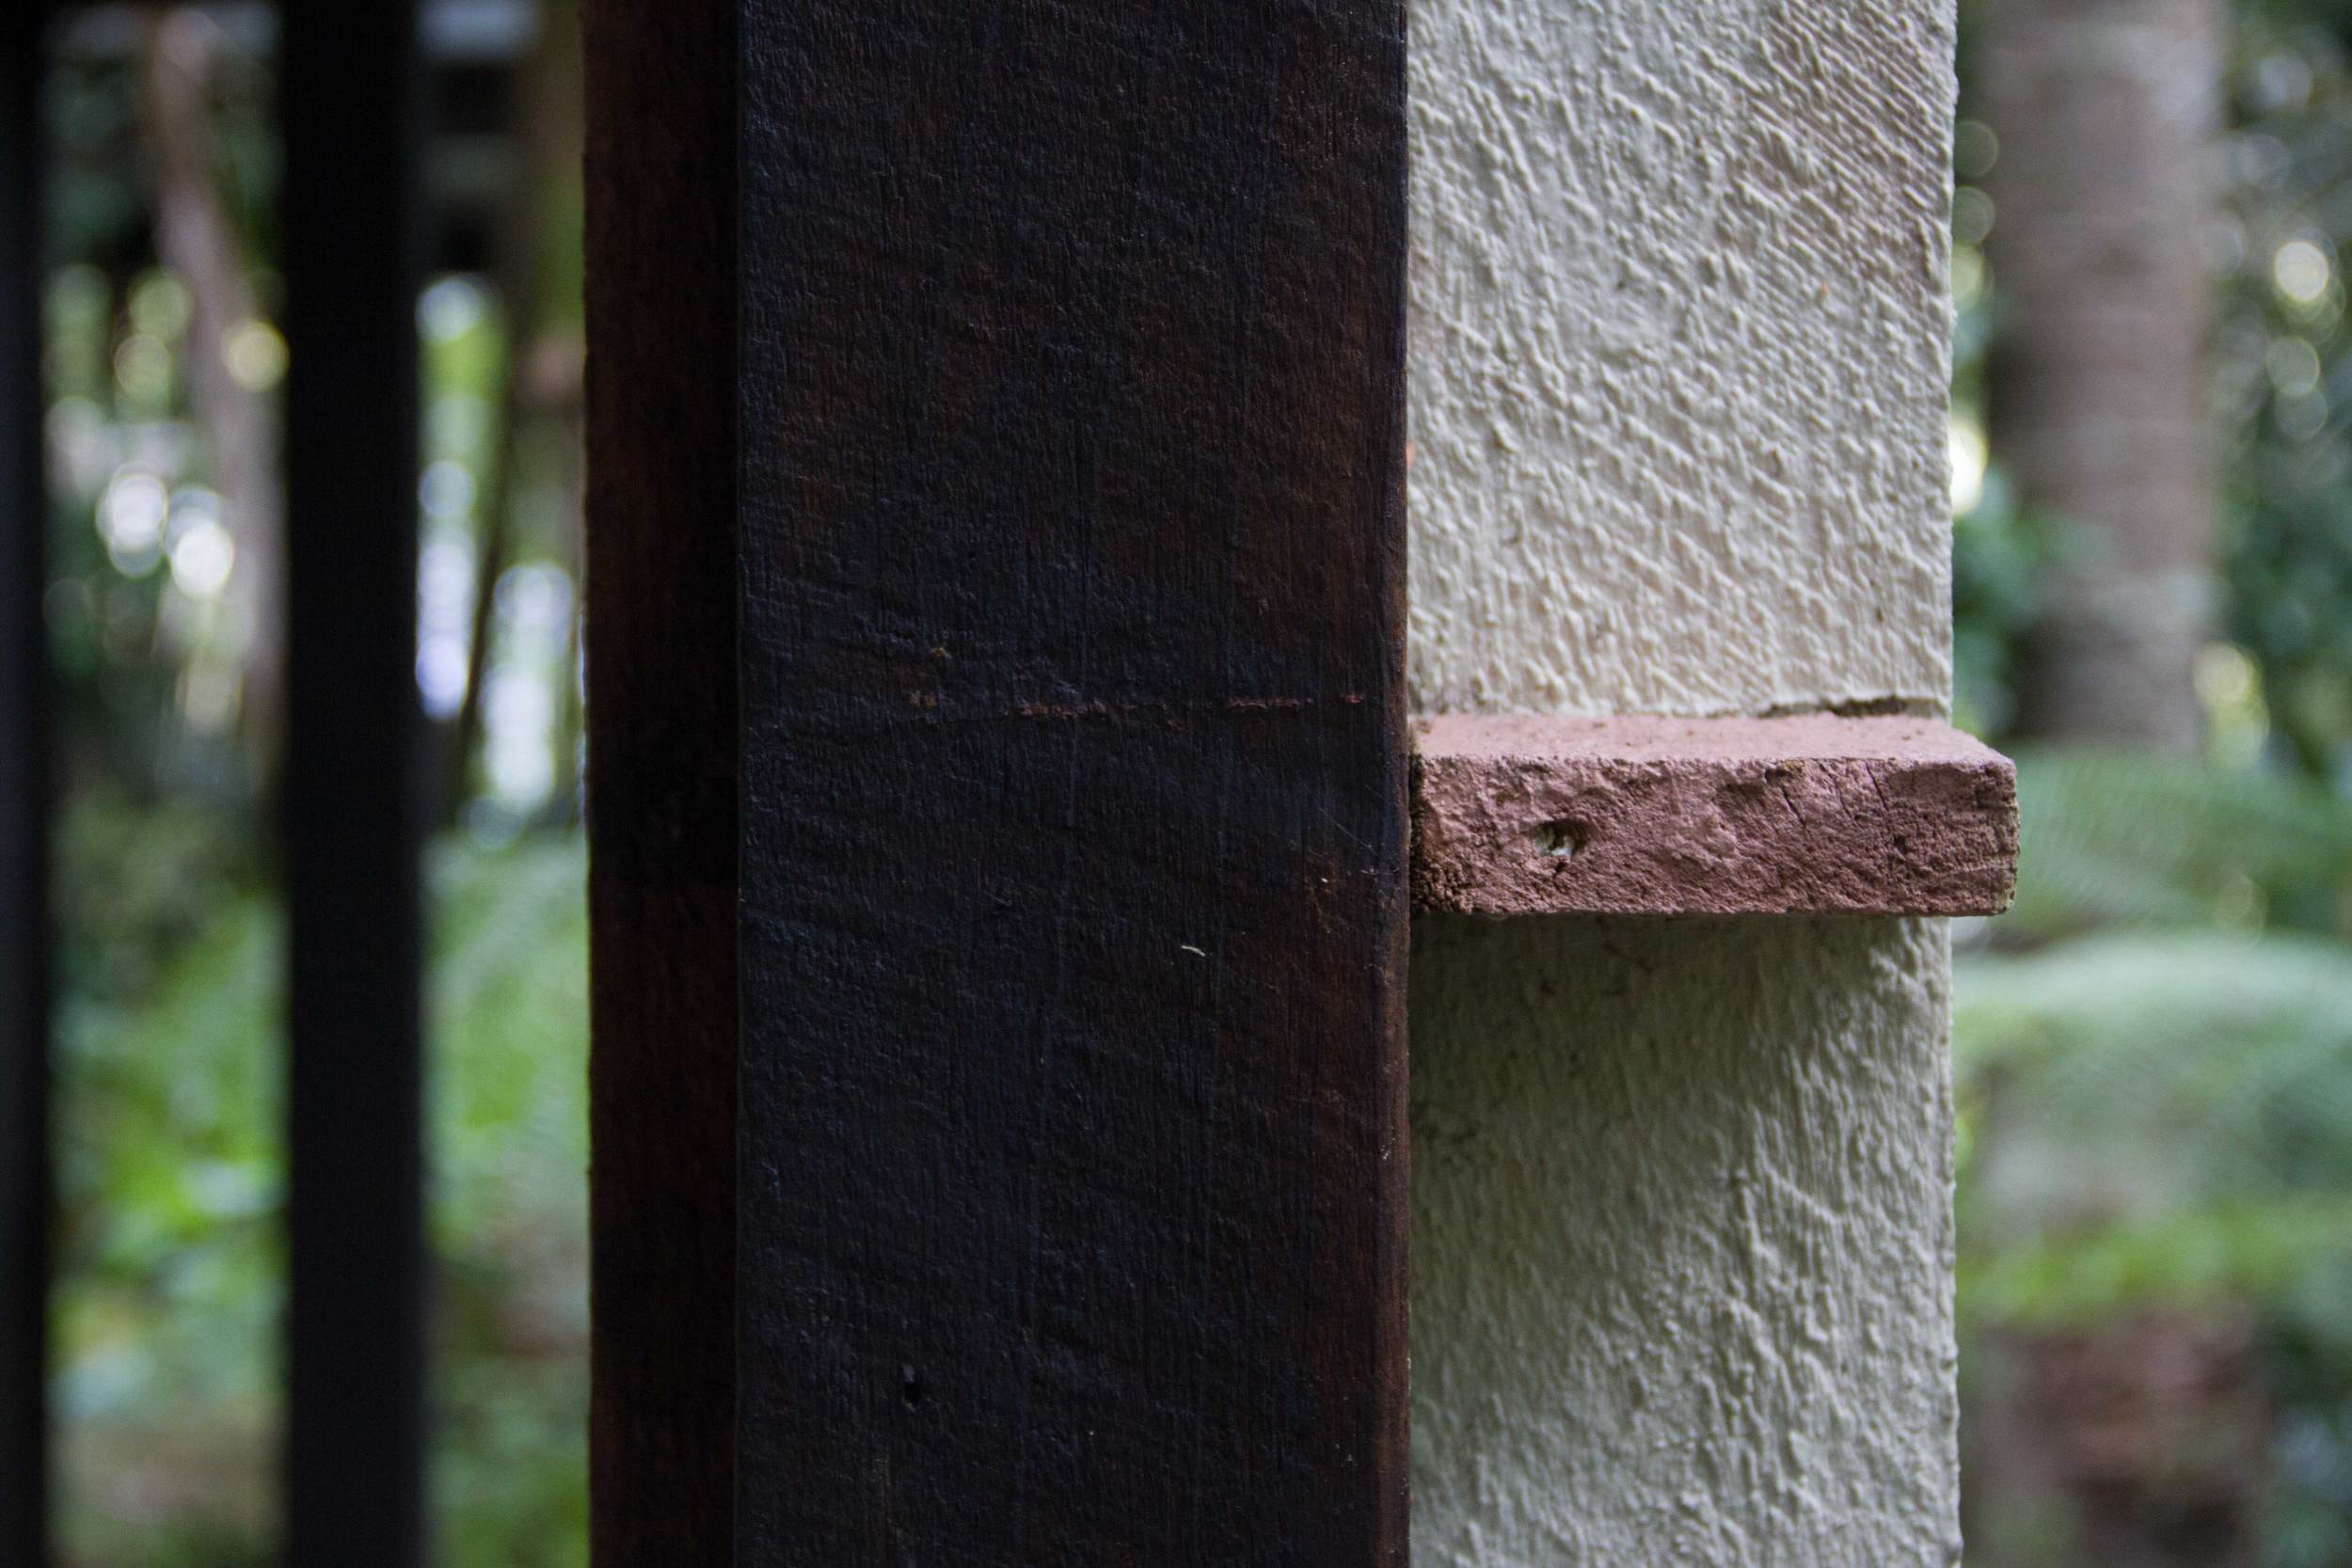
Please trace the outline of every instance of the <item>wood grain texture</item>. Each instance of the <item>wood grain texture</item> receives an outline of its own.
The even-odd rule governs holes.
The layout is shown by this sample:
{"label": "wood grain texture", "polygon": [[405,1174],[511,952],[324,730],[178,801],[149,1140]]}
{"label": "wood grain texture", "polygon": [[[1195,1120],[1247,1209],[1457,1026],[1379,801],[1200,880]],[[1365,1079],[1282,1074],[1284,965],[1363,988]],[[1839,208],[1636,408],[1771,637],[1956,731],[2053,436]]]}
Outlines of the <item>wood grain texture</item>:
{"label": "wood grain texture", "polygon": [[41,454],[40,287],[42,34],[37,3],[0,21],[0,1562],[37,1568],[47,1562],[46,1323],[52,1191],[49,1158],[49,705],[42,596],[46,582],[44,535],[47,515]]}
{"label": "wood grain texture", "polygon": [[592,1533],[596,1568],[722,1568],[733,1560],[737,784],[735,354],[735,0],[592,0],[582,8],[588,77],[588,440],[587,705],[592,941]]}
{"label": "wood grain texture", "polygon": [[1406,902],[1402,651],[1403,10],[1393,0],[1242,0],[1219,7],[746,0],[741,145],[743,842],[739,1561],[772,1564],[1401,1564],[1406,1550],[1404,969]]}
{"label": "wood grain texture", "polygon": [[1494,917],[1574,913],[1677,914],[1821,913],[1947,915],[1996,913],[2010,902],[2018,853],[2018,814],[2013,766],[1976,739],[1944,723],[1900,717],[1684,720],[1631,717],[1596,720],[1529,715],[1439,715],[1415,722],[1413,886],[1417,908]]}
{"label": "wood grain texture", "polygon": [[415,0],[377,0],[359,6],[286,8],[279,102],[285,142],[283,220],[290,369],[284,406],[287,503],[287,735],[279,794],[289,929],[290,1269],[285,1560],[292,1568],[413,1568],[425,1559],[426,1253],[422,1132],[421,849],[424,776],[415,650],[417,550],[420,66]]}

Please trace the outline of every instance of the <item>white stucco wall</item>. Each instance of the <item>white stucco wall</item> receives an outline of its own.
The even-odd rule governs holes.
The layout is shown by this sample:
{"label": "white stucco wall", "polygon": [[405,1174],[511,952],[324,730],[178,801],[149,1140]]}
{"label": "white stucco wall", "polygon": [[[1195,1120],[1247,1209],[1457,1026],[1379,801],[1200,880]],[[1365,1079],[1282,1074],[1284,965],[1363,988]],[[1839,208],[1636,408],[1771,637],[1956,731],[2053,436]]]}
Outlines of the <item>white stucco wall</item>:
{"label": "white stucco wall", "polygon": [[[1413,56],[1412,672],[1420,709],[1752,714],[1869,705],[1940,714],[1948,695],[1947,172],[1953,33],[1947,0],[1415,0]],[[1958,1560],[1950,1272],[1947,947],[1936,924],[1896,921],[1422,921],[1416,924],[1411,1001],[1414,1142],[1414,1544],[1416,1568],[1574,1564],[1942,1565]]]}
{"label": "white stucco wall", "polygon": [[1948,700],[1947,461],[1948,132],[1953,94],[1951,0],[1415,0],[1410,18],[1414,232],[1411,261],[1412,623],[1414,692],[1422,708],[1737,713],[1892,700],[1931,707]]}
{"label": "white stucco wall", "polygon": [[1413,1085],[1413,1538],[1415,1568],[1703,1564],[1738,1568],[1896,1568],[1957,1561],[1947,1074],[1941,1046],[1949,958],[1939,922],[1549,920],[1486,924],[1449,917],[1416,925],[1410,1007]]}

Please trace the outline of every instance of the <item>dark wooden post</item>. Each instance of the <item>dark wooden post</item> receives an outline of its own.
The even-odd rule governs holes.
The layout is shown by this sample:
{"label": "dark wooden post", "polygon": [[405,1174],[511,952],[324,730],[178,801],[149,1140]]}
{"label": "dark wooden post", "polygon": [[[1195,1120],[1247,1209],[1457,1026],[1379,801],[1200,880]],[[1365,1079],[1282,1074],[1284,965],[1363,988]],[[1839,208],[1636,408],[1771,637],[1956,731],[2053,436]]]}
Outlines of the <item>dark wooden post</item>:
{"label": "dark wooden post", "polygon": [[592,925],[593,1557],[599,1568],[725,1568],[733,1562],[737,860],[735,45],[735,0],[587,0],[582,12],[588,79],[588,441],[587,705]]}
{"label": "dark wooden post", "polygon": [[365,5],[285,7],[281,83],[287,287],[288,703],[281,804],[290,933],[291,1256],[286,1560],[296,1568],[414,1568],[422,1554],[426,1275],[421,1124],[419,847],[423,783],[414,660],[416,610],[418,50],[414,0],[373,0]]}
{"label": "dark wooden post", "polygon": [[[1405,732],[1402,691],[1403,8],[1393,0],[1249,0],[1219,7],[749,0],[683,24],[607,0],[592,22],[592,627],[597,1112],[599,1536],[605,1564],[685,1560],[647,1545],[672,1530],[747,1567],[911,1561],[1402,1563],[1406,1548]],[[685,1402],[732,1404],[736,1505],[724,1518],[723,1456],[691,1452],[643,1478],[612,1459],[642,1402],[661,1444],[709,1442]],[[717,1314],[692,1298],[732,1259],[736,1355],[716,1356]],[[692,1348],[680,1354],[643,1327],[681,1307]],[[721,799],[720,769],[739,774],[739,816]],[[739,898],[733,942],[712,924]]]}
{"label": "dark wooden post", "polygon": [[14,8],[0,24],[0,1561],[36,1568],[47,1560],[46,1370],[47,1237],[52,1196],[49,1161],[48,705],[42,607],[47,508],[41,457],[40,266],[41,138],[38,114],[43,61],[42,5]]}

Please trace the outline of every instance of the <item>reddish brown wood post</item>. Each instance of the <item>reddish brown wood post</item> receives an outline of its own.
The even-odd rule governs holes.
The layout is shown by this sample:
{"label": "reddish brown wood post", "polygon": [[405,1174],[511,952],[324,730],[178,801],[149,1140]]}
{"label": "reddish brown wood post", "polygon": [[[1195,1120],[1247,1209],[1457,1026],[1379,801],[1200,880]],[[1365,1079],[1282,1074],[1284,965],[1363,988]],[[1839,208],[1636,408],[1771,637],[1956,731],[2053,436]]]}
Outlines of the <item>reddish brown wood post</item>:
{"label": "reddish brown wood post", "polygon": [[[909,1561],[1397,1564],[1406,1549],[1404,967],[1406,890],[1402,634],[1403,8],[1393,0],[1248,0],[1215,8],[760,0],[648,21],[608,0],[592,14],[592,663],[597,1179],[598,1539],[604,1563],[732,1560],[750,1567]],[[735,1355],[720,1359],[711,1283],[732,1265]],[[711,1412],[732,1402],[735,1476],[728,1506]],[[739,817],[712,781],[739,778]]]}
{"label": "reddish brown wood post", "polygon": [[733,1561],[737,833],[735,0],[587,0],[582,12],[588,79],[588,443],[587,705],[592,925],[593,1545],[597,1568],[723,1568]]}
{"label": "reddish brown wood post", "polygon": [[35,1568],[46,1561],[46,1318],[51,1185],[49,1162],[48,711],[43,605],[46,509],[41,453],[40,289],[40,95],[43,59],[42,4],[15,8],[0,23],[0,1561]]}
{"label": "reddish brown wood post", "polygon": [[420,860],[424,781],[415,658],[417,528],[420,71],[415,0],[368,0],[364,5],[286,7],[279,107],[285,131],[284,220],[290,363],[286,403],[288,705],[281,804],[289,934],[290,1270],[285,1557],[292,1568],[412,1568],[425,1557],[425,1242],[422,1152]]}

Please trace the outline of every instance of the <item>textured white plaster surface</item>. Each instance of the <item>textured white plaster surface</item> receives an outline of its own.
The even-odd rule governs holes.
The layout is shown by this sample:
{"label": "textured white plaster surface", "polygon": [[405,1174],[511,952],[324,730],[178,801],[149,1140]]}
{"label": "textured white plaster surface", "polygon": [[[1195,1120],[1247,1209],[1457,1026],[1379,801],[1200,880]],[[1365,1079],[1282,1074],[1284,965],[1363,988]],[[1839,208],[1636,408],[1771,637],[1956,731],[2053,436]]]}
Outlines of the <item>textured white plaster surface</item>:
{"label": "textured white plaster surface", "polygon": [[1957,1560],[1948,1089],[1941,1036],[1949,962],[1941,922],[1773,919],[1674,921],[1560,917],[1503,922],[1425,916],[1415,924],[1411,996],[1413,1168],[1413,1541],[1415,1568],[1702,1564],[1740,1568],[1894,1568]]}
{"label": "textured white plaster surface", "polygon": [[1413,211],[1410,362],[1413,682],[1421,709],[1724,714],[1897,700],[1927,710],[1948,698],[1947,443],[1948,129],[1954,91],[1950,0],[1416,0],[1411,12]]}
{"label": "textured white plaster surface", "polygon": [[[1950,0],[1417,0],[1413,10],[1412,675],[1419,710],[1747,715],[1884,703],[1939,715],[1950,686],[1945,449],[1947,139],[1952,97]],[[1412,973],[1415,1568],[1701,1564],[1740,1568],[1941,1568],[1959,1555],[1950,1273],[1947,949],[1939,925],[1886,920],[1461,920],[1417,921]]]}

